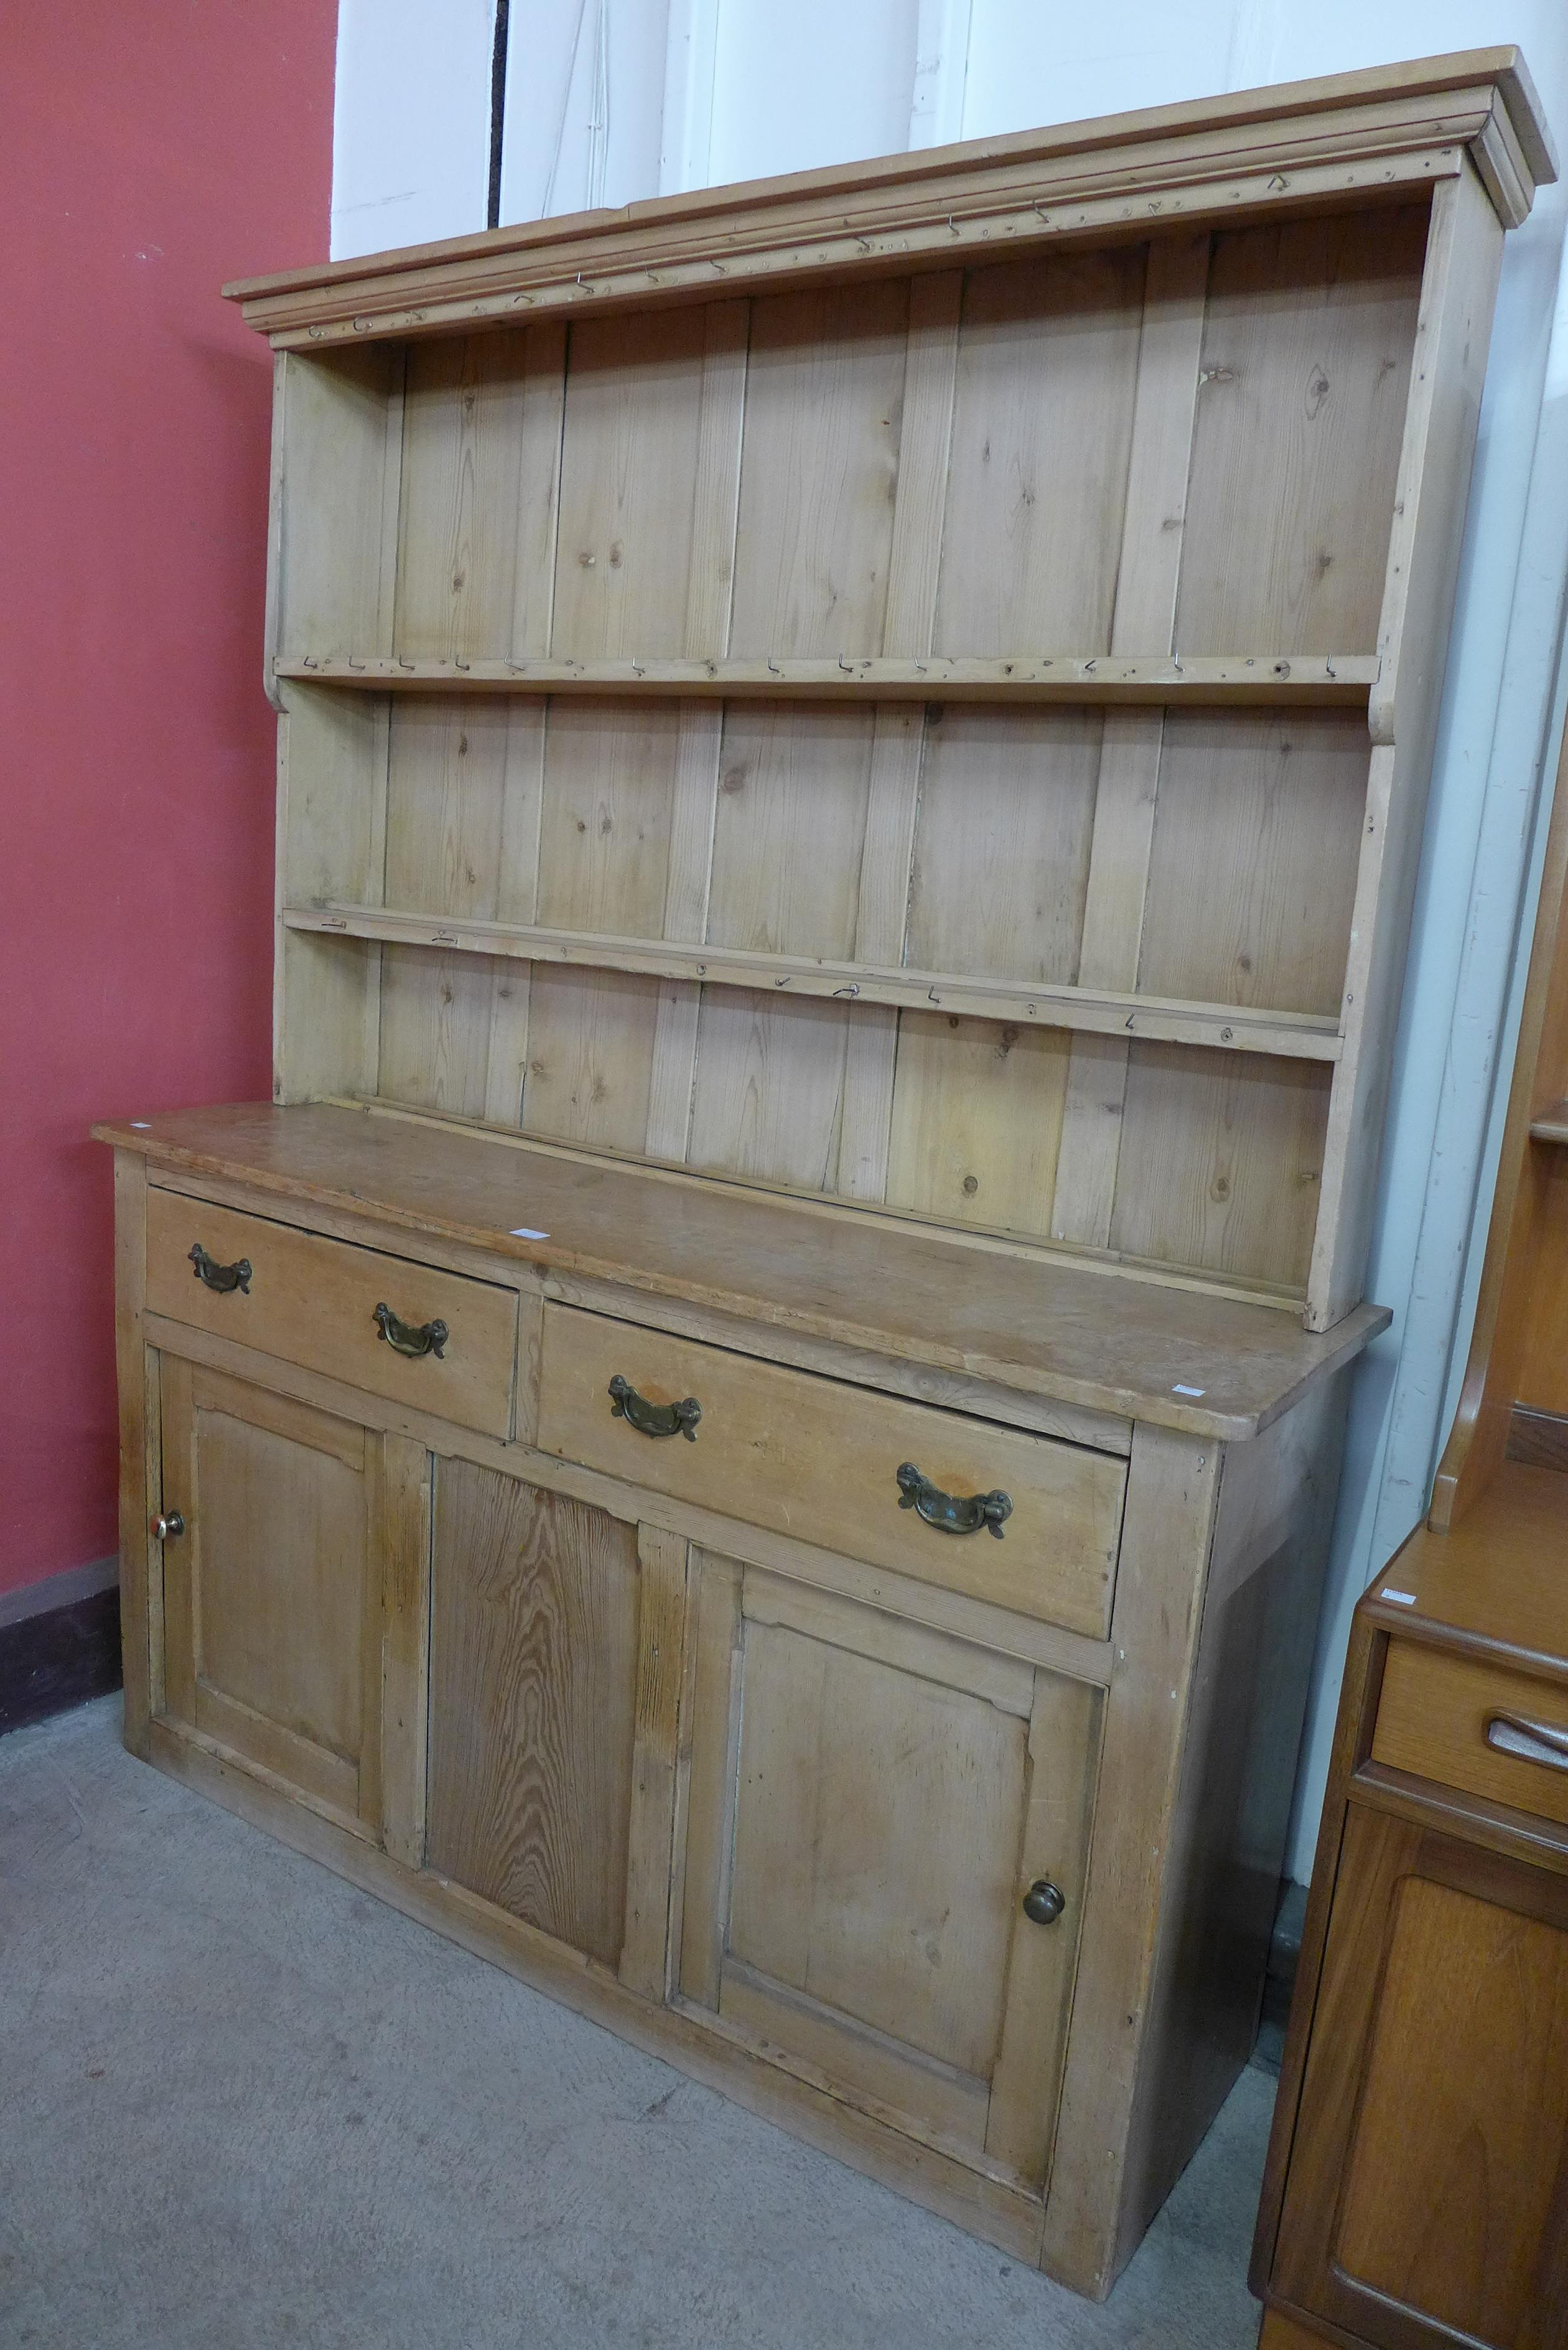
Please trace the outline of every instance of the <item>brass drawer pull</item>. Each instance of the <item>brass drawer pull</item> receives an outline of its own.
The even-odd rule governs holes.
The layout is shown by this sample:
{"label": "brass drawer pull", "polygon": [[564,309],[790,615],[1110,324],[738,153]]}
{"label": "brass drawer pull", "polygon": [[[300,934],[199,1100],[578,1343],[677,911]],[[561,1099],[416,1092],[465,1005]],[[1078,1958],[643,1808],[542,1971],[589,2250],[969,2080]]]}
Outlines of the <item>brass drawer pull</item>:
{"label": "brass drawer pull", "polygon": [[248,1259],[243,1258],[229,1266],[218,1263],[198,1242],[190,1249],[189,1257],[197,1278],[212,1291],[228,1294],[237,1290],[248,1295],[253,1269]]}
{"label": "brass drawer pull", "polygon": [[450,1332],[444,1320],[435,1319],[419,1326],[404,1323],[384,1302],[375,1306],[373,1316],[379,1336],[402,1355],[415,1359],[431,1354],[441,1360]]}
{"label": "brass drawer pull", "polygon": [[1505,1712],[1493,1713],[1487,1722],[1486,1742],[1496,1751],[1561,1771],[1568,1771],[1568,1730],[1531,1721],[1524,1717]]}
{"label": "brass drawer pull", "polygon": [[612,1400],[612,1416],[622,1417],[638,1431],[654,1439],[681,1434],[693,1442],[701,1410],[699,1401],[691,1397],[667,1406],[655,1405],[645,1399],[618,1373],[611,1378],[607,1391]]}
{"label": "brass drawer pull", "polygon": [[901,1508],[914,1508],[925,1522],[940,1531],[953,1534],[970,1534],[985,1528],[996,1538],[1002,1539],[1003,1522],[1013,1509],[1010,1495],[1000,1490],[968,1497],[954,1497],[940,1491],[912,1464],[906,1462],[896,1471]]}

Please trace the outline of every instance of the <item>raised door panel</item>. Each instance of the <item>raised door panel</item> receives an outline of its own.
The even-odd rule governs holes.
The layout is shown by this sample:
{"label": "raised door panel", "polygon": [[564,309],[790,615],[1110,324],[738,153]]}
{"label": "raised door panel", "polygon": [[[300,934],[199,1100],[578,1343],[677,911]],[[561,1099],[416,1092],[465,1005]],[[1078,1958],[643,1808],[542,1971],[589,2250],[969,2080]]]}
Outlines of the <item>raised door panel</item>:
{"label": "raised door panel", "polygon": [[458,1460],[438,1462],[434,1514],[427,1866],[542,1933],[568,1945],[650,1995],[662,1996],[676,1716],[685,1573],[684,1545],[572,1500]]}
{"label": "raised door panel", "polygon": [[1352,1807],[1344,1844],[1272,2283],[1288,2302],[1390,2350],[1461,2340],[1508,2349],[1563,2343],[1568,2302],[1568,1880]]}
{"label": "raised door panel", "polygon": [[[678,1979],[682,2003],[806,2080],[956,2158],[1038,2189],[1046,2176],[1073,1975],[1098,1738],[1099,1692],[1016,1660],[732,1560],[702,1556],[696,1607],[691,1757]],[[1025,1918],[1023,1896],[1040,1878],[1058,1887],[1065,1907],[1053,1923]]]}
{"label": "raised door panel", "polygon": [[384,1440],[356,1425],[209,1370],[165,1356],[161,1371],[163,1508],[183,1517],[183,1533],[163,1543],[166,1713],[340,1815],[376,1827],[379,1821],[381,1641],[380,1496]]}

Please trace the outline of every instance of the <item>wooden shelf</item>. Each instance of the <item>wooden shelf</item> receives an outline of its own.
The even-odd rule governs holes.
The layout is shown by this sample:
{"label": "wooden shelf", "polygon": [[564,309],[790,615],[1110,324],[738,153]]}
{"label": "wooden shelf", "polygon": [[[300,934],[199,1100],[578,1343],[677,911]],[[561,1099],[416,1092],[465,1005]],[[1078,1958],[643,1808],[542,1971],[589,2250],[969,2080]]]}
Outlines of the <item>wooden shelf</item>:
{"label": "wooden shelf", "polygon": [[961,1014],[969,1016],[1330,1062],[1339,1059],[1343,1045],[1336,1020],[1331,1016],[1168,1000],[1078,987],[845,963],[652,939],[630,939],[360,906],[286,907],[282,918],[286,930],[631,972],[701,983]]}
{"label": "wooden shelf", "polygon": [[501,660],[380,657],[279,659],[275,665],[277,678],[380,691],[478,691],[778,698],[1102,702],[1364,705],[1380,671],[1376,654],[1264,654],[1254,655],[1128,658],[1095,655],[972,659],[743,660]]}

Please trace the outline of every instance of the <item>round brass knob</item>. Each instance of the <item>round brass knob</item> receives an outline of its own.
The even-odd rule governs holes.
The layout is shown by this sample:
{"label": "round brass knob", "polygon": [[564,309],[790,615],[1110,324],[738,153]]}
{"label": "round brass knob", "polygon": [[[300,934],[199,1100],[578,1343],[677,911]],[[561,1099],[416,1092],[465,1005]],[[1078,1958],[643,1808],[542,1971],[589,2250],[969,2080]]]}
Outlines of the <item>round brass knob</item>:
{"label": "round brass knob", "polygon": [[183,1535],[185,1529],[185,1522],[182,1513],[176,1510],[155,1514],[151,1521],[151,1532],[157,1540],[165,1541]]}
{"label": "round brass knob", "polygon": [[1065,1906],[1064,1895],[1053,1882],[1040,1878],[1032,1884],[1023,1897],[1023,1907],[1024,1914],[1031,1921],[1040,1925],[1048,1925],[1054,1922],[1062,1914]]}

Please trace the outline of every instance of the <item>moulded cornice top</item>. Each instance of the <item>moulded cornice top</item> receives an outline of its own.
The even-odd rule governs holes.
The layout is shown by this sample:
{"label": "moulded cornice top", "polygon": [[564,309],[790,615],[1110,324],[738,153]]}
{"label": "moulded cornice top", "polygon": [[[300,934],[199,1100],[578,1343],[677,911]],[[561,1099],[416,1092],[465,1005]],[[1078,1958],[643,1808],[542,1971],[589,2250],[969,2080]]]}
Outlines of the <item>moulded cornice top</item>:
{"label": "moulded cornice top", "polygon": [[223,290],[280,348],[448,331],[465,326],[525,323],[529,311],[648,305],[723,290],[899,266],[928,267],[1075,235],[1116,235],[1134,227],[1400,194],[1458,170],[1467,149],[1507,226],[1526,217],[1537,186],[1558,176],[1552,139],[1521,52],[1506,46],[639,202],[233,283]]}

